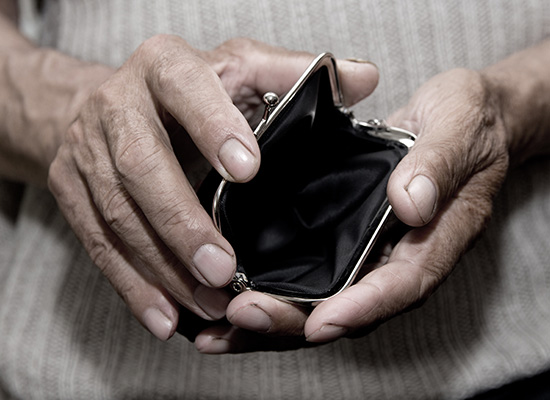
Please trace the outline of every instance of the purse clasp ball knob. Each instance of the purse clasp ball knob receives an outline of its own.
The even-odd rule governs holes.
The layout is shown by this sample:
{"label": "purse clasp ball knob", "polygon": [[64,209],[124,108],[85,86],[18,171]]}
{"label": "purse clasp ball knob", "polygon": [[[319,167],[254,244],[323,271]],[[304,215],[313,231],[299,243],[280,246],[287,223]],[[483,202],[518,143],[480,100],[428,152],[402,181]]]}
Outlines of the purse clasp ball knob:
{"label": "purse clasp ball knob", "polygon": [[266,106],[264,111],[263,118],[265,120],[267,120],[271,111],[274,107],[276,107],[279,102],[279,98],[278,95],[273,92],[268,92],[263,95],[263,101],[265,105]]}

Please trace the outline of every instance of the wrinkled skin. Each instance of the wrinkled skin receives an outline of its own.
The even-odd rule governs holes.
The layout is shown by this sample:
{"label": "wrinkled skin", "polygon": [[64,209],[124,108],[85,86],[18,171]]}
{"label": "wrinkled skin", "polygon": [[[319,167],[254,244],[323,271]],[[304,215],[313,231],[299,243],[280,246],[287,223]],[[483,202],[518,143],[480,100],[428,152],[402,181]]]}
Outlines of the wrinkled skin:
{"label": "wrinkled skin", "polygon": [[[204,166],[203,158],[230,181],[244,182],[253,177],[259,167],[260,156],[256,141],[244,115],[250,116],[259,104],[263,93],[270,90],[282,93],[289,90],[313,58],[311,55],[291,52],[244,39],[231,40],[210,53],[192,49],[182,38],[161,34],[147,41],[110,77],[91,95],[68,130],[49,170],[49,186],[62,211],[93,260],[121,295],[135,316],[159,338],[168,339],[177,326],[179,304],[206,320],[216,320],[223,317],[230,298],[225,290],[218,290],[229,282],[235,272],[235,255],[230,245],[214,228],[211,218],[199,203],[189,179],[196,180]],[[371,93],[378,81],[378,71],[370,64],[342,62],[341,69],[345,94],[354,102]]]}
{"label": "wrinkled skin", "polygon": [[[46,179],[64,215],[90,255],[139,321],[161,340],[173,336],[178,323],[201,329],[196,319],[214,324],[198,334],[195,344],[201,352],[214,353],[293,348],[365,334],[389,318],[422,303],[449,274],[460,257],[481,232],[491,214],[492,199],[502,183],[510,162],[518,163],[534,155],[550,153],[550,74],[550,40],[545,41],[481,71],[455,70],[434,77],[419,89],[407,106],[392,115],[387,123],[419,133],[416,145],[395,170],[388,185],[388,195],[397,216],[412,228],[402,237],[390,237],[381,247],[380,258],[371,260],[378,267],[337,296],[311,310],[284,303],[259,293],[246,292],[232,299],[221,289],[231,278],[235,269],[235,255],[229,243],[216,231],[209,216],[199,204],[193,189],[203,176],[205,161],[229,180],[243,182],[253,178],[261,161],[257,145],[246,119],[253,114],[264,91],[287,92],[314,57],[309,54],[292,52],[244,39],[231,40],[211,52],[194,50],[180,37],[160,35],[145,41],[117,72],[104,65],[82,62],[51,49],[38,48],[20,34],[15,23],[16,3],[11,0],[0,0],[0,123],[0,177],[43,185]],[[352,104],[371,94],[377,84],[378,71],[369,63],[338,61],[344,96]]]}
{"label": "wrinkled skin", "polygon": [[435,77],[422,86],[407,105],[387,119],[389,124],[402,127],[418,133],[418,139],[411,151],[402,161],[391,176],[388,186],[388,196],[396,214],[400,220],[415,228],[406,233],[397,244],[389,242],[384,246],[375,270],[338,295],[320,304],[309,314],[305,309],[278,301],[268,296],[252,292],[241,294],[228,305],[227,318],[234,326],[270,334],[262,338],[244,330],[227,327],[216,327],[202,333],[196,341],[200,350],[213,352],[244,351],[251,349],[281,349],[300,345],[302,334],[311,344],[334,340],[342,336],[354,337],[364,335],[389,318],[422,303],[449,274],[460,257],[482,231],[490,217],[493,199],[502,183],[508,169],[508,143],[503,123],[488,84],[480,73],[467,70],[452,70]]}

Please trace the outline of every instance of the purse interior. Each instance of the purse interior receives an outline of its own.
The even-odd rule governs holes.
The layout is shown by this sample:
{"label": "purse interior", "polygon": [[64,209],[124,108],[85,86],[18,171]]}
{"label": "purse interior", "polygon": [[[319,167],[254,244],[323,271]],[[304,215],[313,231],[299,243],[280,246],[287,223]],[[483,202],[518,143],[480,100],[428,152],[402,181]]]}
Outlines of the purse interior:
{"label": "purse interior", "polygon": [[354,125],[348,116],[335,107],[330,86],[328,69],[322,66],[310,78],[259,139],[262,156],[260,171],[253,180],[245,184],[227,183],[219,201],[221,233],[229,240],[236,252],[238,271],[245,273],[256,289],[274,294],[309,299],[328,297],[340,290],[352,272],[375,228],[374,223],[382,208],[387,209],[386,186],[391,172],[408,150],[398,142],[384,140],[371,136],[364,127]]}

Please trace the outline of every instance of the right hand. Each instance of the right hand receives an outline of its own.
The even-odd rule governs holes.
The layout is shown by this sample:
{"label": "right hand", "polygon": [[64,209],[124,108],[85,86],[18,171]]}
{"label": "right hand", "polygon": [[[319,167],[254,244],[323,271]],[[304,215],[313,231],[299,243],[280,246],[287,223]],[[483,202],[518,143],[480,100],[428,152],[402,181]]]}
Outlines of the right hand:
{"label": "right hand", "polygon": [[[186,175],[194,174],[203,156],[225,179],[242,182],[253,178],[259,166],[260,154],[253,133],[241,111],[249,111],[260,103],[261,94],[270,90],[282,93],[292,86],[313,58],[310,54],[292,52],[243,39],[230,41],[211,52],[198,52],[179,37],[162,35],[145,41],[120,69],[92,94],[67,132],[49,171],[49,186],[65,216],[92,259],[122,297],[138,320],[160,339],[169,339],[177,327],[179,303],[203,319],[214,320],[222,318],[230,298],[221,288],[231,280],[235,270],[235,255],[230,245],[215,229],[211,219],[201,206]],[[343,91],[353,103],[373,92],[378,79],[377,70],[369,64],[341,63]]]}

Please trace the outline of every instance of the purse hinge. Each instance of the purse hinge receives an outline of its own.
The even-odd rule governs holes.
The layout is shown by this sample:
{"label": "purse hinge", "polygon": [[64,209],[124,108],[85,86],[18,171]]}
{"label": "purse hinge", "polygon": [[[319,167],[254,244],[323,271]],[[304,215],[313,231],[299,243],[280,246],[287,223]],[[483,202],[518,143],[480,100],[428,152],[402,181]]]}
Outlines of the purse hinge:
{"label": "purse hinge", "polygon": [[252,288],[252,283],[244,273],[240,272],[236,272],[230,284],[231,289],[237,293],[241,293],[247,290],[251,290]]}

